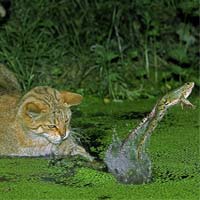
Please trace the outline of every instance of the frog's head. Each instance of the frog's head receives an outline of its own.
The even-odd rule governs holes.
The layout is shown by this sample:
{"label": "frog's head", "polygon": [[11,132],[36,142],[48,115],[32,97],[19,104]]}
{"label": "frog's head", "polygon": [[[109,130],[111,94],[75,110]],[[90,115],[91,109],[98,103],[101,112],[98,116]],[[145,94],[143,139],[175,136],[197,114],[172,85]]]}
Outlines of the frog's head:
{"label": "frog's head", "polygon": [[190,95],[194,86],[194,82],[188,82],[186,83],[179,89],[183,92],[181,92],[185,99]]}
{"label": "frog's head", "polygon": [[180,100],[182,98],[187,99],[187,98],[191,93],[194,86],[194,82],[188,82],[186,83],[182,86],[168,93],[167,96],[168,98],[171,102]]}
{"label": "frog's head", "polygon": [[164,110],[178,103],[184,99],[188,99],[187,98],[191,93],[194,86],[194,82],[188,82],[186,83],[182,86],[172,91],[167,94],[160,100],[158,104],[158,108],[161,110]]}

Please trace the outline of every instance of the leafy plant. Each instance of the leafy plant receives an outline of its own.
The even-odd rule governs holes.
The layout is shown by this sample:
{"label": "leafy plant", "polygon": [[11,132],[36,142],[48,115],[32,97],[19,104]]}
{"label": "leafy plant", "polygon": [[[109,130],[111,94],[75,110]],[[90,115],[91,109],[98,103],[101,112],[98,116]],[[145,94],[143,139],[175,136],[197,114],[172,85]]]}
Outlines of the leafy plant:
{"label": "leafy plant", "polygon": [[22,87],[25,91],[37,85],[49,85],[57,88],[77,90],[85,94],[94,94],[100,97],[116,99],[120,99],[137,97],[146,94],[147,96],[158,95],[159,91],[165,90],[168,85],[179,85],[183,82],[188,81],[195,81],[196,85],[199,85],[199,79],[197,75],[199,62],[199,47],[198,43],[199,39],[198,28],[199,6],[196,0],[192,1],[140,0],[133,1],[127,0],[125,5],[123,1],[110,0],[105,2],[100,0],[92,1],[37,0],[29,1],[18,0],[12,2],[9,18],[0,22],[0,62],[7,64],[17,75]]}

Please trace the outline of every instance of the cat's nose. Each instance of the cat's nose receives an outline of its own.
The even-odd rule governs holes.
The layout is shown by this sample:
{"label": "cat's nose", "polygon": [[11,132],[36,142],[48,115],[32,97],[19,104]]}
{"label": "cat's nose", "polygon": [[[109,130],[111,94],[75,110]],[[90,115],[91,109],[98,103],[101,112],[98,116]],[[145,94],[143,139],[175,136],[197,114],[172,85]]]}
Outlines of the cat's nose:
{"label": "cat's nose", "polygon": [[61,138],[63,138],[65,136],[66,128],[63,126],[59,126],[58,128],[58,132]]}
{"label": "cat's nose", "polygon": [[69,135],[70,131],[68,130],[66,130],[64,134],[64,135],[61,136],[63,140],[67,138]]}

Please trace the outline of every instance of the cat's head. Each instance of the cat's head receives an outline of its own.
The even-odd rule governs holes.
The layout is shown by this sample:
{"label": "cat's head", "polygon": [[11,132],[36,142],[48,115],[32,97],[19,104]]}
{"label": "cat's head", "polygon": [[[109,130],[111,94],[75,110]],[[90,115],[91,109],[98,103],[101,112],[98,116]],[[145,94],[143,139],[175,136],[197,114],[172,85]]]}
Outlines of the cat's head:
{"label": "cat's head", "polygon": [[48,87],[44,86],[40,86],[34,88],[27,93],[22,99],[19,105],[19,108],[17,114],[17,118],[23,129],[26,133],[30,133],[34,137],[44,137],[50,142],[54,144],[58,144],[68,137],[70,130],[70,126],[71,112],[70,107],[76,105],[80,104],[81,100],[82,100],[82,96],[78,94],[65,91],[60,92],[55,89]]}

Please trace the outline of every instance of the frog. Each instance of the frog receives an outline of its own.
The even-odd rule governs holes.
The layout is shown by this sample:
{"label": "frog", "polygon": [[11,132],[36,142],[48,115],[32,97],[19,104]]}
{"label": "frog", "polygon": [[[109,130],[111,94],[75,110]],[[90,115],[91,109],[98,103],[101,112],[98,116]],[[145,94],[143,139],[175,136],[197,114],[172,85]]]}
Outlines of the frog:
{"label": "frog", "polygon": [[147,146],[147,141],[149,141],[151,135],[158,124],[162,119],[166,113],[168,109],[175,105],[180,103],[182,108],[184,106],[188,106],[194,108],[196,107],[187,99],[191,93],[194,87],[194,82],[188,82],[176,89],[169,92],[159,99],[155,105],[152,110],[139,124],[135,129],[133,129],[123,141],[116,137],[108,148],[105,155],[104,161],[107,166],[109,172],[110,172],[115,176],[118,181],[127,184],[140,184],[147,183],[151,181],[151,176],[152,172],[151,167],[151,161],[148,154],[146,150]]}
{"label": "frog", "polygon": [[194,86],[194,82],[187,82],[182,86],[174,90],[173,90],[162,97],[157,103],[150,114],[148,118],[150,123],[146,131],[145,132],[143,139],[140,142],[137,148],[137,158],[140,159],[141,155],[141,150],[150,134],[152,134],[154,130],[165,114],[167,110],[168,109],[173,106],[179,103],[181,104],[182,110],[185,105],[194,109],[195,107],[187,98],[191,93]]}

